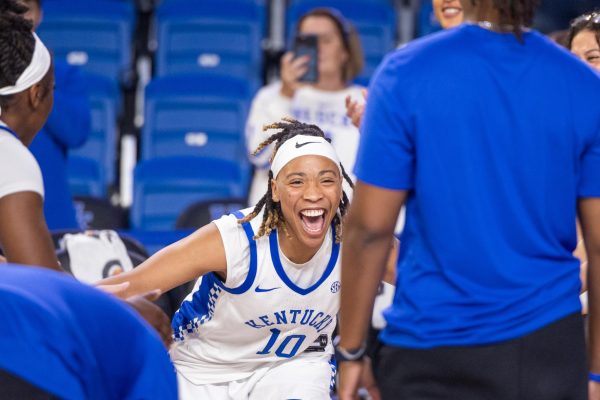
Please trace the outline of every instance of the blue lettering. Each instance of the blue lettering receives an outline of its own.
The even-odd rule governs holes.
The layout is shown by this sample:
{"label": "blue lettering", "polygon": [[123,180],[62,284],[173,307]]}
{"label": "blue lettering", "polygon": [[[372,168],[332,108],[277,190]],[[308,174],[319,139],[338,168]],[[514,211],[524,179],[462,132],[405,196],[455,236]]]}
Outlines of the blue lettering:
{"label": "blue lettering", "polygon": [[322,325],[332,318],[330,315],[327,315],[325,318],[318,323],[314,325],[314,328],[318,330],[321,329]]}
{"label": "blue lettering", "polygon": [[275,325],[269,321],[268,316],[264,315],[265,316],[260,316],[259,319],[266,325],[264,326],[268,326]]}
{"label": "blue lettering", "polygon": [[276,320],[276,324],[287,324],[287,318],[285,310],[282,310],[281,313],[277,312],[274,313]]}
{"label": "blue lettering", "polygon": [[313,327],[317,324],[315,322],[316,320],[324,315],[324,313],[320,312],[319,311],[311,321],[309,324],[309,326]]}
{"label": "blue lettering", "polygon": [[330,319],[327,324],[320,329],[318,329],[319,334],[322,330],[323,330],[335,320],[331,319]]}
{"label": "blue lettering", "polygon": [[292,314],[292,318],[291,323],[296,323],[296,319],[297,315],[301,313],[303,311],[299,310],[291,309],[290,312]]}
{"label": "blue lettering", "polygon": [[253,320],[249,320],[244,323],[251,327],[258,329],[265,327],[265,325],[257,325]]}
{"label": "blue lettering", "polygon": [[310,309],[305,310],[305,311],[300,323],[303,325],[304,325],[308,324],[314,312],[314,310]]}

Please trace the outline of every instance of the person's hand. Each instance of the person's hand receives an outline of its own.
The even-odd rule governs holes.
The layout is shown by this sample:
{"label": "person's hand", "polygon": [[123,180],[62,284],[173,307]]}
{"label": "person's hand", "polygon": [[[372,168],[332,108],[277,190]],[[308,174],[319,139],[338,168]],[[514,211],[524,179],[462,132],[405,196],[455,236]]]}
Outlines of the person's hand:
{"label": "person's hand", "polygon": [[338,388],[337,392],[339,400],[353,400],[358,399],[358,391],[363,373],[363,361],[345,361],[339,363],[338,374]]}
{"label": "person's hand", "polygon": [[591,400],[600,400],[600,383],[595,381],[589,380],[588,387],[588,399]]}
{"label": "person's hand", "polygon": [[132,307],[156,330],[167,349],[172,343],[170,320],[160,307],[152,303],[159,298],[161,294],[160,290],[157,289],[146,293],[142,295],[131,296],[125,300]]}
{"label": "person's hand", "polygon": [[304,85],[298,80],[308,71],[308,63],[311,58],[307,55],[295,58],[293,52],[287,52],[282,57],[280,65],[281,73],[280,71],[282,85],[281,90],[281,94],[286,97],[292,97],[298,88]]}
{"label": "person's hand", "polygon": [[0,263],[6,263],[7,261],[7,260],[4,256],[0,255]]}
{"label": "person's hand", "polygon": [[366,89],[361,90],[364,101],[354,100],[348,95],[345,100],[346,111],[346,115],[350,118],[352,123],[355,127],[359,128],[361,123],[365,108],[366,103],[365,103],[368,93]]}
{"label": "person's hand", "polygon": [[364,357],[363,362],[363,369],[361,378],[360,383],[360,387],[366,389],[369,395],[371,400],[381,400],[381,394],[377,385],[374,375],[372,367],[372,363],[370,357]]}

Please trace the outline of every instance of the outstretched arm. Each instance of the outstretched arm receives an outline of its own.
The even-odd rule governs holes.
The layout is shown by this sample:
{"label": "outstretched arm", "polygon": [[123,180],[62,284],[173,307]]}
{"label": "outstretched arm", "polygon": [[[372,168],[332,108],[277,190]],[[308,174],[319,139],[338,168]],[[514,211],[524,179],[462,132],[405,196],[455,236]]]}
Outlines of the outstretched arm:
{"label": "outstretched arm", "polygon": [[212,271],[219,273],[220,277],[225,277],[227,266],[224,247],[221,236],[215,224],[210,223],[187,237],[163,249],[129,272],[101,280],[99,284],[106,285],[129,282],[129,285],[119,297],[127,297],[158,289],[163,293],[179,285]]}

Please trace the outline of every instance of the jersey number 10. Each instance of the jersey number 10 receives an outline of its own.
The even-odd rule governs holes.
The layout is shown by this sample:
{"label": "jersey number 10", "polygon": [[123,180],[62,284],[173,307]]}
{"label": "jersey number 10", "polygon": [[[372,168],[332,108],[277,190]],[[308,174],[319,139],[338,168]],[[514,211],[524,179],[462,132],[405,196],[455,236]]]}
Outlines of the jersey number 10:
{"label": "jersey number 10", "polygon": [[[295,334],[287,336],[283,339],[275,351],[275,355],[282,358],[290,358],[295,356],[306,337],[307,336]],[[264,349],[256,353],[262,355],[270,354],[272,349],[276,343],[281,333],[280,329],[272,328],[271,333],[269,340]],[[286,349],[291,345],[293,346],[290,351],[286,352]]]}

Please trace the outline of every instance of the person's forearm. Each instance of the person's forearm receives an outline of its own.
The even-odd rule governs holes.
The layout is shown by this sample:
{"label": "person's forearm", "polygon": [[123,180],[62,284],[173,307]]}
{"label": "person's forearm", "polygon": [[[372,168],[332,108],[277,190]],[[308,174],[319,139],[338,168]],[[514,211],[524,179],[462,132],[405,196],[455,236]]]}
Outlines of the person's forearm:
{"label": "person's forearm", "polygon": [[384,274],[389,253],[392,247],[391,242],[394,238],[389,234],[374,235],[349,222],[344,232],[345,237],[342,255],[342,282],[340,320],[340,346],[346,349],[358,348],[364,343],[372,312],[374,300],[379,286]]}
{"label": "person's forearm", "polygon": [[588,296],[589,318],[589,348],[590,371],[600,375],[600,271],[597,269],[600,268],[600,254],[592,254],[588,253]]}

